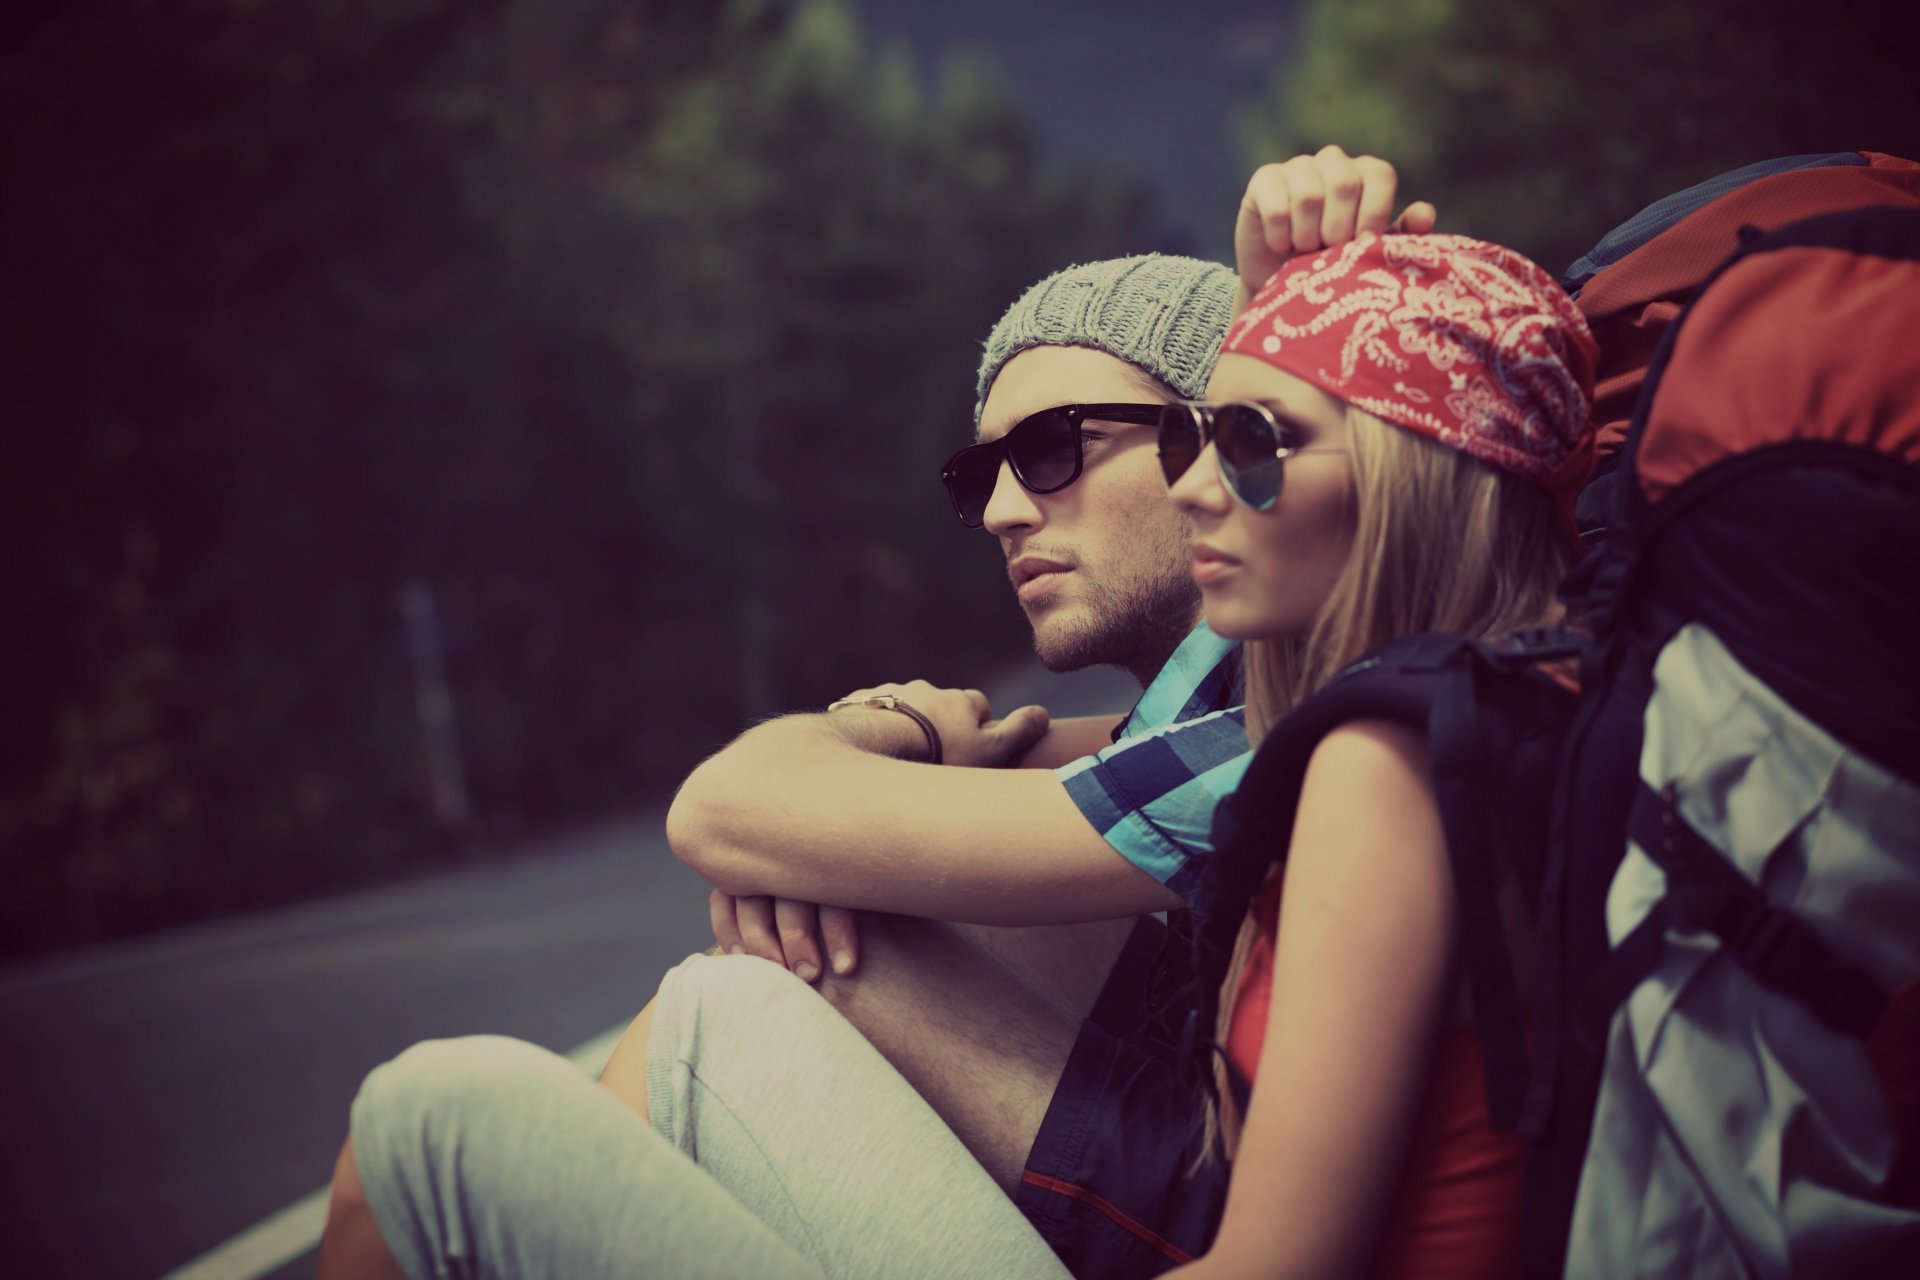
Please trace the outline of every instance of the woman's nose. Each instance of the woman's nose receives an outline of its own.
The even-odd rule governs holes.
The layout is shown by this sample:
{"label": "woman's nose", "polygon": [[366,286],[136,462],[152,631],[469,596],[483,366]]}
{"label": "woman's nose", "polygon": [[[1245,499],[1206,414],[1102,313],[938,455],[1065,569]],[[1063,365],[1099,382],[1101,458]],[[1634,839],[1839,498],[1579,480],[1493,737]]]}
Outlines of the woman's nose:
{"label": "woman's nose", "polygon": [[1210,441],[1182,474],[1173,481],[1169,488],[1169,496],[1178,508],[1190,516],[1197,514],[1225,515],[1229,499],[1220,478],[1214,445]]}

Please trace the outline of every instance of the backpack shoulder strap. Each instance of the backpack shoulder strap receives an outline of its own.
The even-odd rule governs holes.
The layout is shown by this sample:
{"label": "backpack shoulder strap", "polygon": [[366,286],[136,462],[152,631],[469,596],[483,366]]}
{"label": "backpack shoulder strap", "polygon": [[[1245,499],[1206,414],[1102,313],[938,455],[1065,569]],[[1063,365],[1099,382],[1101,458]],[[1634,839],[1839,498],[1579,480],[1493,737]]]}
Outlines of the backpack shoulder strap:
{"label": "backpack shoulder strap", "polygon": [[1219,1057],[1238,1105],[1244,1110],[1252,1086],[1213,1037],[1238,932],[1271,869],[1285,859],[1306,768],[1321,740],[1340,725],[1363,719],[1393,719],[1424,730],[1447,654],[1461,642],[1457,637],[1423,636],[1391,645],[1353,664],[1273,726],[1258,747],[1237,788],[1216,806],[1211,833],[1212,851],[1191,894],[1192,912],[1188,938],[1190,986],[1176,1057],[1190,1085],[1214,1090],[1213,1060]]}
{"label": "backpack shoulder strap", "polygon": [[1392,719],[1425,730],[1432,702],[1453,651],[1468,642],[1453,636],[1427,635],[1396,642],[1354,663],[1275,725],[1261,743],[1236,790],[1218,805],[1213,822],[1213,855],[1195,895],[1194,906],[1201,920],[1236,930],[1272,865],[1284,858],[1307,765],[1322,739],[1341,725],[1363,719]]}
{"label": "backpack shoulder strap", "polygon": [[1212,854],[1195,895],[1197,922],[1193,940],[1196,1007],[1186,1035],[1190,1063],[1202,1049],[1218,1050],[1202,1033],[1212,1026],[1239,927],[1272,868],[1284,860],[1307,766],[1322,739],[1341,725],[1364,719],[1390,719],[1418,729],[1428,742],[1441,818],[1460,907],[1466,967],[1487,1074],[1489,1103],[1498,1126],[1512,1128],[1525,1098],[1529,1071],[1513,966],[1497,909],[1496,874],[1486,854],[1505,809],[1508,775],[1520,736],[1515,723],[1528,718],[1512,714],[1518,688],[1533,700],[1553,700],[1556,713],[1571,706],[1573,694],[1537,671],[1541,660],[1581,653],[1585,639],[1569,630],[1527,631],[1496,647],[1448,634],[1428,634],[1395,642],[1354,664],[1291,713],[1266,736],[1237,789],[1216,811]]}

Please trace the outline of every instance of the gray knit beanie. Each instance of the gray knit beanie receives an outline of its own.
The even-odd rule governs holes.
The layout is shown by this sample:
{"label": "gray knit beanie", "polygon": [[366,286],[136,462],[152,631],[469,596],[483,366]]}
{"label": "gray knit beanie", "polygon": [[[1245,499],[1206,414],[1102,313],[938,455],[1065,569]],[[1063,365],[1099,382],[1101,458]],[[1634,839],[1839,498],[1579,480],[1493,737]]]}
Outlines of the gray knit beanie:
{"label": "gray knit beanie", "polygon": [[976,426],[990,386],[1004,363],[1023,350],[1040,345],[1082,346],[1100,350],[1132,363],[1187,398],[1202,397],[1229,323],[1236,281],[1233,270],[1217,264],[1179,256],[1144,255],[1067,267],[1034,285],[1006,311],[987,339],[977,381]]}

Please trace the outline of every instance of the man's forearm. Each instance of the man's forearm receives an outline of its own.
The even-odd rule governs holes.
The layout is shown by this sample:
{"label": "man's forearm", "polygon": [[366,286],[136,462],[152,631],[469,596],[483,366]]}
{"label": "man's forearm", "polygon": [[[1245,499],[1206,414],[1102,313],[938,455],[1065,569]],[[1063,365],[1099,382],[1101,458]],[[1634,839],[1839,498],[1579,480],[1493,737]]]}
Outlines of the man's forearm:
{"label": "man's forearm", "polygon": [[757,726],[693,771],[668,812],[667,835],[677,855],[721,889],[982,923],[1015,924],[1110,918],[1177,905],[1178,899],[1106,845],[1053,777],[1042,771],[927,766],[885,757],[890,749],[913,755],[925,750],[916,724],[895,712],[863,711],[786,717]]}
{"label": "man's forearm", "polygon": [[899,760],[926,762],[930,746],[929,731],[905,712],[876,707],[849,706],[838,711],[790,715],[762,724],[758,730],[780,726],[780,732],[813,735],[827,734],[854,750]]}
{"label": "man's forearm", "polygon": [[1061,719],[1052,721],[1046,733],[1015,762],[1019,767],[1053,769],[1090,755],[1110,745],[1113,732],[1123,717],[1113,715]]}
{"label": "man's forearm", "polygon": [[712,879],[722,872],[727,855],[741,852],[765,857],[778,855],[792,840],[779,818],[784,805],[767,803],[774,784],[789,781],[795,771],[856,767],[867,755],[907,761],[926,749],[920,728],[905,716],[881,710],[791,714],[755,725],[696,768],[679,788],[666,817],[669,844],[681,859]]}

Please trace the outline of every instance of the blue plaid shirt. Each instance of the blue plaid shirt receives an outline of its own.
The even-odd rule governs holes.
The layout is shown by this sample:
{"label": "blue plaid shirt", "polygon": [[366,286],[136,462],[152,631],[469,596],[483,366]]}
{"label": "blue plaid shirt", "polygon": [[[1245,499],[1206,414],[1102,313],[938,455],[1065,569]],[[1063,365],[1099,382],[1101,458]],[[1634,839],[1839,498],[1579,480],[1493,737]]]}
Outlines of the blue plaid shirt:
{"label": "blue plaid shirt", "polygon": [[1211,853],[1210,833],[1215,805],[1237,786],[1250,758],[1242,707],[1236,645],[1213,634],[1203,622],[1185,639],[1147,689],[1116,734],[1113,746],[1056,770],[1071,797],[1092,825],[1119,853],[1185,898],[1199,875],[1194,859]]}

